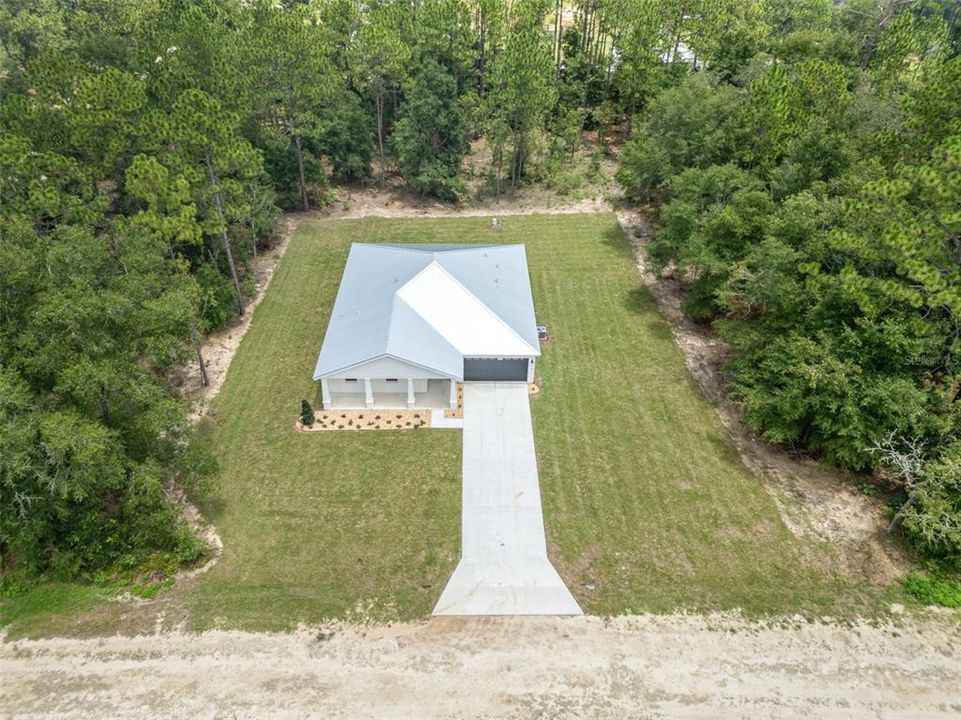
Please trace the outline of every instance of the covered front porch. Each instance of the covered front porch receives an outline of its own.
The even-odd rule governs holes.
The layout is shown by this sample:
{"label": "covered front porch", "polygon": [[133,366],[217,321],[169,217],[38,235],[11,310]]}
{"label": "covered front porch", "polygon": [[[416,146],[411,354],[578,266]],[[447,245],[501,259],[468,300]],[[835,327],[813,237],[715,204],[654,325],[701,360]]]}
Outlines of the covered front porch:
{"label": "covered front porch", "polygon": [[410,380],[400,380],[396,385],[402,392],[385,391],[380,389],[384,385],[378,385],[376,380],[358,379],[357,384],[358,392],[333,391],[327,380],[321,379],[320,386],[321,402],[323,409],[429,409],[442,410],[457,407],[457,389],[458,381],[453,379],[431,379],[426,381],[426,391],[415,392],[414,382]]}

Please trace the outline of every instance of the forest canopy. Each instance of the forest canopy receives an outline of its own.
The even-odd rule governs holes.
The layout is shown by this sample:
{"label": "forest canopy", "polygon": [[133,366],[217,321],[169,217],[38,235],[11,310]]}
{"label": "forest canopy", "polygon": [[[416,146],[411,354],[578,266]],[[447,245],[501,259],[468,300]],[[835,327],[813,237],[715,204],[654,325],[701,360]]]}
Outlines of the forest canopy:
{"label": "forest canopy", "polygon": [[644,205],[658,223],[650,258],[688,284],[686,312],[717,329],[737,352],[726,370],[748,422],[771,440],[852,470],[886,469],[901,494],[895,519],[925,551],[951,562],[961,561],[961,442],[958,438],[961,379],[961,68],[958,5],[947,0],[753,0],[313,0],[309,2],[218,0],[7,0],[0,9],[0,548],[4,575],[87,579],[106,569],[133,568],[159,554],[185,563],[203,553],[170,500],[173,486],[199,489],[217,471],[194,437],[173,377],[201,349],[204,336],[246,310],[249,260],[270,246],[279,213],[325,205],[338,182],[380,186],[397,176],[411,192],[456,202],[466,196],[463,161],[475,142],[486,151],[485,186],[493,195],[553,178],[592,131],[620,161],[618,180],[628,201]]}

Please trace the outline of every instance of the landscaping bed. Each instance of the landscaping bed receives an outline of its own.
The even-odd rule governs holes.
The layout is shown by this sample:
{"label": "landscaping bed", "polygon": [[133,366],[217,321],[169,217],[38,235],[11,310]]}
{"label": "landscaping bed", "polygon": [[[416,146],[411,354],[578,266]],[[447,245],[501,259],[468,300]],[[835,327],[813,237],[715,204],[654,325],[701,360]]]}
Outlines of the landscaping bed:
{"label": "landscaping bed", "polygon": [[463,419],[463,383],[458,383],[457,388],[457,404],[456,408],[448,408],[444,410],[444,417],[448,419]]}
{"label": "landscaping bed", "polygon": [[402,409],[398,410],[386,409],[384,410],[337,410],[316,412],[315,416],[316,420],[313,425],[305,425],[300,419],[296,423],[297,430],[304,432],[315,432],[335,430],[387,430],[391,429],[404,430],[416,429],[430,425],[432,409]]}

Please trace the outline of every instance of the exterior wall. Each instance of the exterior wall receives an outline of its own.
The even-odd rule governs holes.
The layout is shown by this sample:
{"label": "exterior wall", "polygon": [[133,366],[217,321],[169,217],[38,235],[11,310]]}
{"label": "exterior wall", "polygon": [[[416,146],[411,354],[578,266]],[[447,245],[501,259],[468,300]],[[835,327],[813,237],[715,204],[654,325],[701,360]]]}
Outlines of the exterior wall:
{"label": "exterior wall", "polygon": [[[371,388],[374,393],[407,394],[407,376],[402,375],[397,378],[397,382],[388,382],[384,379],[371,379]],[[328,380],[330,393],[364,393],[364,376],[360,375],[355,382],[348,382],[343,379],[334,379]],[[413,387],[415,393],[427,392],[428,379],[413,379]]]}
{"label": "exterior wall", "polygon": [[321,385],[326,387],[324,405],[329,404],[329,395],[358,395],[363,398],[367,397],[367,384],[364,379],[369,379],[369,389],[374,400],[366,399],[367,404],[376,401],[376,397],[387,395],[401,396],[408,398],[408,380],[412,381],[412,390],[415,396],[428,391],[428,380],[436,379],[448,380],[439,374],[393,358],[381,358],[338,373],[335,377],[324,378]]}
{"label": "exterior wall", "polygon": [[[338,409],[403,409],[408,408],[431,409],[445,409],[449,407],[451,392],[451,380],[429,380],[426,391],[416,393],[413,402],[408,404],[409,399],[406,392],[379,393],[372,391],[372,407],[368,408],[363,382],[358,382],[357,392],[343,393],[328,393],[326,398],[321,397],[321,405],[325,410]],[[457,399],[456,389],[458,385],[454,380],[454,406]],[[406,388],[406,381],[402,383]]]}
{"label": "exterior wall", "polygon": [[409,378],[426,380],[446,377],[439,373],[414,366],[396,359],[387,357],[377,359],[372,361],[338,373],[334,376],[328,377],[333,392],[333,383],[346,378],[355,378],[359,381],[366,377],[374,379],[396,378],[400,380]]}
{"label": "exterior wall", "polygon": [[[407,378],[401,377],[395,382],[389,382],[385,380],[371,380],[372,391],[375,393],[407,393]],[[428,379],[413,379],[413,391],[417,393],[427,392],[428,383]]]}

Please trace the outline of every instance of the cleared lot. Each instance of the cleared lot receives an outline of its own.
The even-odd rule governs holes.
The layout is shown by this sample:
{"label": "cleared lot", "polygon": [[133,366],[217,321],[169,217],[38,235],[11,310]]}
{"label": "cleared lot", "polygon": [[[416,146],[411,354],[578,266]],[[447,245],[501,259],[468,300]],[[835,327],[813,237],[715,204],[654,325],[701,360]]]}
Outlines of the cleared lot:
{"label": "cleared lot", "polygon": [[226,545],[223,559],[185,598],[194,627],[280,628],[330,617],[414,618],[428,616],[460,554],[460,432],[295,434],[289,429],[300,400],[314,390],[310,375],[350,242],[525,242],[538,318],[552,333],[538,365],[542,390],[531,402],[550,557],[585,611],[599,613],[686,608],[829,612],[851,605],[861,609],[874,599],[810,561],[821,559],[821,547],[794,537],[781,521],[772,497],[738,460],[715,413],[689,379],[679,349],[636,272],[630,248],[613,214],[504,217],[497,229],[485,218],[303,222],[285,255],[215,402],[210,438],[223,464],[222,489],[209,509]]}
{"label": "cleared lot", "polygon": [[[872,614],[892,599],[890,589],[850,579],[843,568],[871,563],[870,558],[838,557],[847,550],[811,537],[798,538],[787,529],[769,492],[742,464],[717,416],[691,380],[669,327],[639,278],[630,246],[612,213],[584,215],[503,216],[496,229],[486,217],[302,221],[236,355],[220,395],[214,399],[206,433],[223,466],[219,489],[203,509],[219,529],[226,549],[212,571],[144,606],[123,606],[124,629],[153,628],[157,613],[192,628],[282,629],[331,617],[384,620],[427,617],[460,556],[461,435],[457,430],[296,434],[292,429],[301,400],[316,392],[311,372],[351,241],[526,243],[538,320],[548,325],[552,335],[538,363],[540,394],[531,401],[549,556],[586,613],[609,613],[742,608],[749,613]],[[117,626],[117,604],[92,608],[89,594],[72,606],[70,590],[60,590],[25,613],[13,633],[110,632]]]}

